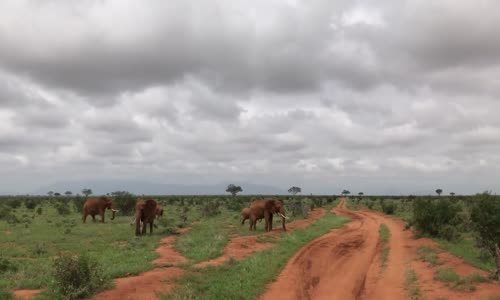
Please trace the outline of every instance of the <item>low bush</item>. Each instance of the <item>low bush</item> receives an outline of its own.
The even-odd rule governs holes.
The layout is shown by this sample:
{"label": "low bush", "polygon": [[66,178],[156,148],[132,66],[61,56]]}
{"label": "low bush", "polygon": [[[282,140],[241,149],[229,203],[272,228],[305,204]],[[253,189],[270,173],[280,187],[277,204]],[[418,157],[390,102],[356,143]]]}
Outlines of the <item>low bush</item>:
{"label": "low bush", "polygon": [[17,266],[8,259],[4,257],[0,257],[0,274],[5,273],[11,271],[15,272],[18,269]]}
{"label": "low bush", "polygon": [[53,273],[55,284],[54,289],[66,299],[80,299],[88,297],[97,291],[106,287],[109,285],[110,281],[105,275],[101,267],[97,262],[86,255],[78,255],[67,253],[59,256],[54,260]]}
{"label": "low bush", "polygon": [[423,235],[429,235],[435,237],[442,237],[446,239],[451,239],[455,238],[459,235],[454,228],[462,222],[458,213],[459,213],[461,209],[458,205],[453,203],[446,199],[440,199],[436,200],[428,199],[420,199],[413,201],[413,222],[418,234]]}
{"label": "low bush", "polygon": [[137,197],[133,194],[126,191],[117,191],[112,193],[114,203],[116,207],[116,208],[120,210],[120,214],[125,215],[133,215],[135,211],[135,206],[137,201]]}

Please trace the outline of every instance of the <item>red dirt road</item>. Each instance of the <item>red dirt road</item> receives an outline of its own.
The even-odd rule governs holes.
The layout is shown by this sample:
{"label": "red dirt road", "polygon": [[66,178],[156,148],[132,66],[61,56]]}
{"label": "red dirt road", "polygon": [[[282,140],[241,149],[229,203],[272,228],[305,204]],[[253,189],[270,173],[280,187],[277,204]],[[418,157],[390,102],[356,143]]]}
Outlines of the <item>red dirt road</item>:
{"label": "red dirt road", "polygon": [[[413,268],[421,278],[418,283],[422,292],[423,299],[434,299],[438,297],[448,297],[448,299],[481,299],[485,296],[500,295],[500,285],[492,283],[478,285],[476,292],[464,292],[452,291],[439,282],[434,282],[432,276],[433,270],[427,270],[425,265],[423,270],[416,258],[416,248],[421,241],[413,239],[411,231],[405,231],[403,222],[372,211],[349,211],[345,205],[346,199],[342,199],[338,207],[333,210],[336,214],[349,216],[353,220],[342,228],[334,230],[318,238],[301,248],[291,259],[275,282],[269,284],[266,293],[262,295],[261,300],[274,299],[343,299],[408,299],[405,283],[405,273],[409,267]],[[387,266],[383,271],[380,266],[380,258],[379,227],[383,222],[390,230],[391,236],[389,244],[390,250]]]}

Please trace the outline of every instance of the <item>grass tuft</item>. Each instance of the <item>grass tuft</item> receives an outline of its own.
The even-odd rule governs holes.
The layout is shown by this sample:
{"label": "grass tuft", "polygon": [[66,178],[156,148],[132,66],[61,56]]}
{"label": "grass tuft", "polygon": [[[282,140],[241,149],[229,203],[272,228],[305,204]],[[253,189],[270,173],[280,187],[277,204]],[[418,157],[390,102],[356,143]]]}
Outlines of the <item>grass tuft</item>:
{"label": "grass tuft", "polygon": [[418,285],[418,277],[417,273],[413,270],[412,269],[408,269],[406,273],[406,289],[407,287],[408,294],[411,299],[420,299],[421,297],[421,293],[420,289]]}
{"label": "grass tuft", "polygon": [[390,232],[386,224],[381,224],[379,228],[379,236],[381,244],[382,249],[381,252],[381,266],[383,270],[387,267],[387,263],[390,251],[389,241],[390,239]]}
{"label": "grass tuft", "polygon": [[445,268],[441,268],[437,270],[435,275],[435,279],[444,282],[445,284],[453,289],[456,289],[462,291],[475,291],[475,284],[486,282],[489,280],[477,273],[472,274],[468,276],[462,277],[454,271],[450,269]]}
{"label": "grass tuft", "polygon": [[439,259],[439,257],[436,252],[432,247],[425,245],[417,247],[417,253],[420,259],[427,262],[432,266],[436,266],[442,264],[442,263]]}

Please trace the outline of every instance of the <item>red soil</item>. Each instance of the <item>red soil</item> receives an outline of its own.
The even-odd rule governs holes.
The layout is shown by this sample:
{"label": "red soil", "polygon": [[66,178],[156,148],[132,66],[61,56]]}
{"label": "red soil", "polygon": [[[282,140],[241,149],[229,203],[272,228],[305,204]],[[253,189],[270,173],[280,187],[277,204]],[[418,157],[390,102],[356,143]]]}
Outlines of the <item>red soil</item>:
{"label": "red soil", "polygon": [[[439,297],[446,297],[450,299],[481,299],[485,296],[500,295],[500,285],[492,283],[477,285],[476,292],[462,292],[451,290],[439,282],[433,280],[434,270],[416,259],[416,247],[430,242],[423,239],[415,240],[410,231],[405,231],[403,222],[372,211],[351,211],[346,208],[345,203],[346,199],[342,199],[338,207],[334,209],[335,213],[349,216],[354,220],[340,229],[333,230],[309,243],[299,250],[288,263],[276,281],[268,285],[268,290],[260,299],[408,299],[405,283],[405,272],[411,266],[418,274],[420,279],[418,283],[425,299],[435,299]],[[378,230],[381,223],[386,224],[390,230],[391,236],[389,244],[390,252],[386,268],[382,270],[380,266],[380,247]],[[466,268],[457,258],[449,259],[451,268]],[[481,272],[475,268],[467,266],[470,271]],[[452,257],[449,253],[444,256]]]}
{"label": "red soil", "polygon": [[42,291],[38,289],[34,290],[17,290],[13,292],[13,296],[16,298],[27,299],[33,299]]}
{"label": "red soil", "polygon": [[[115,280],[116,288],[105,291],[95,296],[93,300],[133,300],[137,299],[146,300],[157,300],[159,294],[169,292],[174,286],[172,279],[183,274],[184,270],[177,267],[173,267],[163,268],[159,267],[135,276],[120,278]],[[173,248],[176,236],[169,236],[162,239],[160,245],[155,251],[161,255],[153,262],[155,265],[185,263],[188,260],[185,258]],[[190,228],[184,228],[180,230],[181,233],[186,232]]]}

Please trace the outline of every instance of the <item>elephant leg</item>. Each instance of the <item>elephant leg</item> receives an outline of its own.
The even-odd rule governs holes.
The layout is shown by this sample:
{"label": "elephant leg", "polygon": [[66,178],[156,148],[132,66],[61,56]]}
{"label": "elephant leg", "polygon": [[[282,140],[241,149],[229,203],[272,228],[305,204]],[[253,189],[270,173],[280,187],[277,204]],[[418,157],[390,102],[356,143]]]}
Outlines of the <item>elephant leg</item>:
{"label": "elephant leg", "polygon": [[84,213],[82,218],[82,222],[85,223],[86,223],[87,214],[85,213]]}
{"label": "elephant leg", "polygon": [[149,223],[150,225],[150,235],[152,235],[153,231],[153,221]]}
{"label": "elephant leg", "polygon": [[92,214],[92,218],[94,223],[96,222],[95,215],[96,214]]}
{"label": "elephant leg", "polygon": [[142,225],[142,232],[141,230],[142,235],[145,235],[146,233],[146,228],[147,224],[145,220],[143,220]]}
{"label": "elephant leg", "polygon": [[273,231],[272,230],[273,224],[272,226],[273,218],[273,214],[270,215],[269,227],[269,231]]}
{"label": "elephant leg", "polygon": [[104,210],[100,213],[101,215],[101,223],[105,223],[105,211]]}

